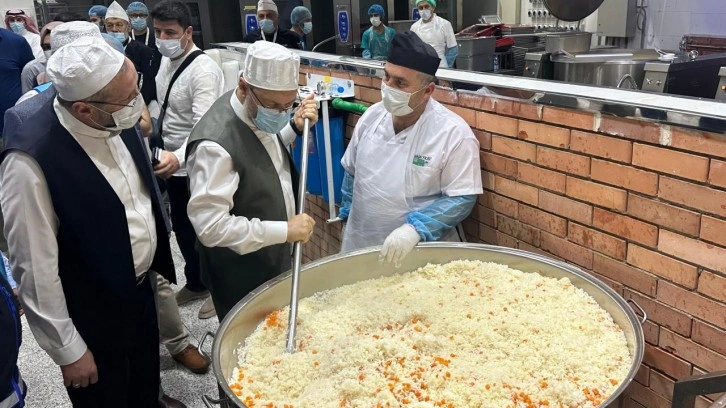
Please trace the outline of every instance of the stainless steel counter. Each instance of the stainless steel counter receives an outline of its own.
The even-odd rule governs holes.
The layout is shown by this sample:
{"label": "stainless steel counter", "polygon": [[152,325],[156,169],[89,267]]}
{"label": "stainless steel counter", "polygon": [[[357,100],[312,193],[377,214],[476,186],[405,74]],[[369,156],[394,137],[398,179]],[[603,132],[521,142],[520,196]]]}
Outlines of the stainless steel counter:
{"label": "stainless steel counter", "polygon": [[[477,93],[546,105],[589,111],[614,116],[639,119],[721,133],[726,133],[726,104],[719,101],[675,96],[657,93],[573,84],[521,77],[481,73],[451,69],[439,69],[436,76],[441,80],[477,85],[481,87]],[[353,72],[363,76],[382,77],[384,62],[330,54],[294,51],[300,53],[302,65]],[[237,52],[246,53],[247,43],[220,43],[215,46]]]}

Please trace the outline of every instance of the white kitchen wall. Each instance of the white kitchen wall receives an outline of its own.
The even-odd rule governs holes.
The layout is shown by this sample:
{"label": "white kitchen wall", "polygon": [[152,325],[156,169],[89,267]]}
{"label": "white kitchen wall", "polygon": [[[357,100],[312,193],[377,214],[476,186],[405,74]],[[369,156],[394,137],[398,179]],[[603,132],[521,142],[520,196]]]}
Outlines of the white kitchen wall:
{"label": "white kitchen wall", "polygon": [[[677,50],[684,34],[701,34],[726,36],[726,0],[645,0],[647,16],[644,44],[645,48],[657,48],[671,50]],[[637,32],[635,39],[631,40],[630,47],[639,48],[641,32]]]}

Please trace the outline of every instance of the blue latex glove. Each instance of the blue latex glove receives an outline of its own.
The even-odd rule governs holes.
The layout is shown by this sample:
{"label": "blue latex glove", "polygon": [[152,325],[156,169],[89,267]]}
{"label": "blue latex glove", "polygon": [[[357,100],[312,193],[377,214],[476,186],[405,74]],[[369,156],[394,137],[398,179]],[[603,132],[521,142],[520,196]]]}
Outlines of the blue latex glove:
{"label": "blue latex glove", "polygon": [[453,67],[455,61],[458,55],[459,51],[459,47],[457,44],[456,46],[446,49],[445,53],[445,57],[447,64],[449,68]]}
{"label": "blue latex glove", "polygon": [[419,211],[411,212],[407,217],[407,223],[413,225],[416,230],[419,234],[422,241],[438,241],[442,236],[462,222],[471,212],[476,202],[476,195],[467,195],[451,197],[444,196],[436,200],[429,206]]}
{"label": "blue latex glove", "polygon": [[341,188],[341,205],[338,216],[342,219],[346,220],[349,216],[353,196],[354,176],[350,175],[347,171],[344,171],[344,176]]}

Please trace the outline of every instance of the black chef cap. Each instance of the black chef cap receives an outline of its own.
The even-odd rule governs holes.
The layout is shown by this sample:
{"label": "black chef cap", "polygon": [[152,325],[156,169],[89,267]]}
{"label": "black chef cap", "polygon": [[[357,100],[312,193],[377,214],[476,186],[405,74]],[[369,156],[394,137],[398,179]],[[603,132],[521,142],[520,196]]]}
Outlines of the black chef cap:
{"label": "black chef cap", "polygon": [[437,70],[441,61],[433,47],[421,40],[419,36],[413,32],[408,31],[401,33],[396,33],[391,42],[387,61],[393,64],[408,68],[430,75],[435,76]]}

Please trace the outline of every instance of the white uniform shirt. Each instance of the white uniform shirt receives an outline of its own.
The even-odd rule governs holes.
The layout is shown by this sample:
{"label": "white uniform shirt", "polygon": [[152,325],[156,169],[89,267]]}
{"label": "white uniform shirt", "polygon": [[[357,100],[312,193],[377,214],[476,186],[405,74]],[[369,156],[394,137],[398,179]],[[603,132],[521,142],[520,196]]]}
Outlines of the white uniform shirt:
{"label": "white uniform shirt", "polygon": [[[239,176],[233,165],[232,159],[228,152],[217,143],[210,141],[201,141],[193,153],[189,156],[188,165],[191,195],[187,210],[191,222],[201,243],[208,247],[226,247],[241,255],[256,251],[264,247],[287,242],[287,222],[255,219],[231,215],[230,211],[234,205],[233,197],[239,186]],[[287,154],[278,141],[276,135],[261,131],[254,124],[236,94],[232,93],[230,103],[237,117],[250,127],[262,143],[271,159],[275,168],[282,187],[288,219],[295,215],[295,200]],[[293,142],[296,134],[287,126],[281,133],[281,138],[286,146]]]}
{"label": "white uniform shirt", "polygon": [[[163,121],[163,137],[166,150],[174,153],[181,166],[174,176],[187,176],[185,161],[187,140],[194,126],[223,92],[224,86],[224,78],[220,67],[207,54],[198,56],[177,79],[173,85],[170,95],[170,100]],[[160,68],[156,77],[157,95],[159,106],[163,105],[168,86],[175,71],[190,54],[198,49],[195,45],[186,56],[173,61],[167,57],[162,57]]]}
{"label": "white uniform shirt", "polygon": [[[5,217],[5,232],[8,242],[13,274],[19,284],[19,294],[31,328],[39,344],[59,366],[76,362],[88,348],[68,315],[65,298],[58,272],[58,247],[56,238],[59,222],[54,210],[45,177],[36,161],[26,153],[10,152],[0,167],[0,194],[3,213]],[[131,155],[120,136],[109,137],[109,132],[90,128],[75,118],[55,100],[54,108],[62,126],[68,130],[111,186],[125,207],[135,271],[138,277],[149,270],[156,250],[157,240],[155,221],[149,192],[138,171]]]}
{"label": "white uniform shirt", "polygon": [[448,67],[445,56],[445,51],[457,45],[456,38],[452,27],[449,21],[438,16],[434,15],[432,19],[426,23],[421,19],[415,22],[411,27],[410,31],[415,33],[425,42],[431,45],[435,50],[441,60],[440,67]]}
{"label": "white uniform shirt", "polygon": [[41,43],[40,35],[32,32],[26,29],[21,35],[24,37],[29,44],[32,50],[34,57],[37,59],[45,60],[45,56],[42,48]]}

